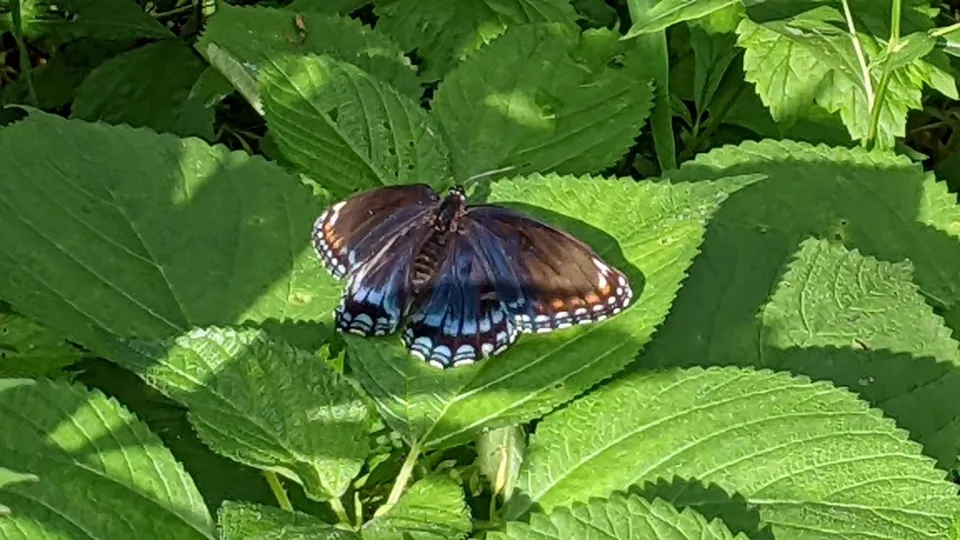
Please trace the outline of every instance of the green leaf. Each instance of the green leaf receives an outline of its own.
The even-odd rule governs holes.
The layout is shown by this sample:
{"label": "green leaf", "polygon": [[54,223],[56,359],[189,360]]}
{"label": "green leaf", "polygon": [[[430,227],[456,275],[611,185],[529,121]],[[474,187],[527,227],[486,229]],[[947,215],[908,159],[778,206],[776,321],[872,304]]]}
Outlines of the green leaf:
{"label": "green leaf", "polygon": [[505,501],[509,500],[514,491],[526,448],[526,437],[522,426],[508,426],[487,431],[480,434],[476,440],[477,465],[480,471],[487,479],[493,488],[494,495],[502,494]]}
{"label": "green leaf", "polygon": [[656,32],[665,29],[678,23],[701,18],[732,5],[740,2],[740,0],[660,0],[649,9],[641,12],[640,16],[632,20],[632,26],[624,37],[625,39],[634,37],[641,34]]}
{"label": "green leaf", "polygon": [[505,532],[493,532],[487,537],[491,540],[590,540],[598,538],[614,540],[645,540],[655,538],[659,540],[688,540],[692,538],[706,540],[747,539],[742,535],[734,536],[721,521],[708,522],[702,515],[690,509],[680,511],[661,499],[654,499],[651,503],[635,495],[626,496],[615,495],[607,499],[595,499],[584,505],[577,505],[571,508],[559,508],[549,514],[533,513],[529,523],[508,522]]}
{"label": "green leaf", "polygon": [[274,507],[235,501],[226,501],[218,512],[218,522],[221,540],[359,540],[359,536],[351,532],[335,528],[311,515],[295,511],[290,512]]}
{"label": "green leaf", "polygon": [[[194,139],[179,139],[129,127],[87,123],[35,112],[25,119],[0,131],[0,168],[5,174],[0,186],[0,293],[18,312],[96,353],[114,359],[126,352],[117,340],[135,336],[145,338],[176,336],[191,327],[275,320],[279,323],[328,321],[342,288],[321,269],[308,239],[313,222],[327,204],[290,175],[263,160]],[[56,156],[56,160],[34,159],[40,156]]]}
{"label": "green leaf", "polygon": [[423,77],[431,82],[440,79],[462,60],[510,27],[527,23],[557,23],[571,31],[576,31],[576,14],[568,0],[504,0],[493,3],[483,0],[460,0],[454,3],[444,0],[377,0],[375,11],[378,17],[377,31],[393,37],[406,51],[415,50],[423,60]]}
{"label": "green leaf", "polygon": [[144,424],[118,404],[101,393],[63,382],[0,379],[0,469],[34,475],[36,480],[5,485],[0,491],[0,505],[8,506],[12,515],[0,519],[0,538],[114,538],[163,540],[213,539],[213,522],[192,480],[161,442]]}
{"label": "green leaf", "polygon": [[912,265],[908,262],[892,263],[865,256],[825,240],[808,239],[801,242],[799,249],[760,315],[764,331],[764,345],[775,348],[825,346],[870,348],[936,358],[960,365],[960,349],[939,317],[935,315],[913,283]]}
{"label": "green leaf", "polygon": [[[59,109],[68,105],[74,98],[77,89],[96,66],[130,48],[130,44],[120,41],[102,41],[90,39],[80,39],[66,44],[56,50],[47,62],[30,70],[30,74],[35,87],[40,108],[46,110]],[[20,76],[17,80],[5,86],[0,97],[4,103],[29,103],[29,94],[25,78]]]}
{"label": "green leaf", "polygon": [[136,373],[152,386],[189,409],[191,422],[203,441],[215,451],[247,465],[277,472],[302,484],[308,495],[319,500],[341,497],[359,471],[369,449],[367,435],[370,422],[367,406],[356,391],[325,363],[325,355],[314,355],[271,341],[263,330],[239,330],[211,328],[194,330],[173,340],[132,341],[127,344],[136,354],[120,360],[121,365]]}
{"label": "green leaf", "polygon": [[91,72],[78,89],[71,111],[71,118],[93,121],[98,120],[116,124],[128,124],[134,127],[146,126],[157,131],[175,133],[183,136],[213,134],[213,113],[199,126],[195,118],[183,118],[178,112],[206,66],[203,60],[179,40],[163,40],[121,54],[102,64]]}
{"label": "green leaf", "polygon": [[925,453],[949,467],[960,452],[960,406],[952,406],[950,397],[960,390],[960,345],[951,338],[951,331],[926,303],[913,281],[912,264],[880,261],[823,240],[807,240],[800,244],[800,249],[759,317],[763,330],[764,361],[766,365],[829,380],[858,392],[862,398],[877,404],[902,427],[910,431],[913,439],[923,444]]}
{"label": "green leaf", "polygon": [[301,56],[313,54],[325,55],[354,64],[413,99],[419,99],[421,91],[416,69],[403,54],[399,46],[389,38],[351,18],[323,15],[307,9],[299,15],[303,28],[299,28],[298,14],[291,10],[260,7],[238,7],[219,4],[216,14],[209,19],[195,47],[212,61],[210,50],[212,44],[241,63],[252,66],[258,71],[271,66],[276,58],[285,54]]}
{"label": "green leaf", "polygon": [[[520,487],[530,499],[509,509],[507,514],[517,516],[533,503],[546,511],[632,487],[655,481],[689,479],[718,486],[728,494],[741,496],[758,514],[757,530],[745,531],[751,536],[767,526],[776,537],[800,537],[815,530],[819,538],[847,539],[856,536],[903,538],[946,533],[960,507],[955,488],[910,439],[890,421],[845,390],[782,373],[732,368],[695,369],[640,372],[606,386],[541,421],[532,440]],[[705,513],[724,513],[722,500],[677,501]]]}
{"label": "green leaf", "polygon": [[511,27],[504,34],[472,55],[446,77],[437,91],[432,110],[451,150],[455,175],[459,180],[505,166],[515,166],[517,174],[532,172],[556,172],[560,174],[586,174],[612,166],[632,145],[650,110],[652,95],[648,80],[637,78],[625,70],[608,67],[609,56],[599,66],[577,62],[572,56],[580,41],[556,26],[527,25]]}
{"label": "green leaf", "polygon": [[[864,71],[849,35],[840,29],[845,27],[844,19],[836,7],[821,7],[788,19],[759,24],[745,18],[738,29],[739,45],[745,49],[744,66],[747,81],[756,83],[758,93],[776,120],[789,126],[800,117],[808,116],[812,107],[821,107],[832,113],[839,113],[853,139],[863,139],[867,135],[871,114],[867,83],[864,79]],[[955,99],[957,92],[951,77],[926,60],[914,62],[895,72],[883,97],[878,126],[878,140],[884,147],[892,147],[894,138],[905,135],[906,116],[909,110],[921,108],[922,89],[925,84]],[[883,36],[875,23],[857,35],[868,63],[881,65],[885,64],[878,36]],[[870,75],[871,80],[870,95],[874,95],[882,75],[873,70]],[[863,11],[860,15],[870,21],[870,12],[878,9],[875,4],[859,6]],[[911,47],[908,56],[918,51]]]}
{"label": "green leaf", "polygon": [[284,8],[292,11],[347,15],[359,8],[369,3],[369,0],[294,0]]}
{"label": "green leaf", "polygon": [[470,512],[465,503],[462,488],[450,478],[436,474],[420,479],[404,493],[396,504],[385,513],[364,524],[361,532],[363,540],[458,540],[466,537],[471,529]]}
{"label": "green leaf", "polygon": [[78,361],[86,356],[84,352],[61,339],[43,327],[19,315],[0,311],[0,377],[39,377],[46,376],[55,377],[59,370]]}
{"label": "green leaf", "polygon": [[[53,37],[55,42],[64,42],[85,37],[106,40],[130,40],[142,38],[164,39],[174,38],[173,34],[155,19],[144,12],[137,3],[126,0],[20,0],[22,8],[22,24],[25,38],[37,39],[47,36]],[[13,26],[11,13],[0,13],[0,31],[11,31]]]}
{"label": "green leaf", "polygon": [[354,66],[328,57],[313,56],[298,58],[288,56],[273,60],[275,66],[262,72],[261,87],[268,126],[284,155],[301,170],[335,195],[345,196],[355,191],[384,185],[424,182],[439,188],[449,181],[448,160],[445,147],[426,112],[415,102]]}
{"label": "green leaf", "polygon": [[428,448],[440,448],[468,442],[481,430],[524,422],[537,417],[618,371],[635,357],[665,316],[701,240],[706,221],[728,193],[750,179],[742,178],[694,185],[637,183],[631,179],[607,179],[580,177],[537,176],[493,183],[488,201],[524,211],[566,230],[589,244],[607,262],[623,271],[631,281],[635,297],[633,306],[603,324],[582,326],[550,334],[522,336],[509,351],[474,365],[441,372],[410,356],[396,338],[365,339],[348,336],[348,360],[368,393],[375,399],[386,422],[410,443],[421,441]]}
{"label": "green leaf", "polygon": [[185,132],[198,134],[208,141],[215,138],[214,128],[216,108],[226,97],[233,93],[235,89],[229,80],[218,70],[212,66],[207,66],[194,83],[185,99],[176,112],[181,127]]}
{"label": "green leaf", "polygon": [[[960,267],[960,211],[954,195],[910,160],[891,153],[815,146],[785,141],[767,141],[717,149],[683,166],[673,179],[709,179],[731,174],[763,173],[768,178],[732,194],[712,220],[703,249],[675,301],[670,314],[646,350],[642,365],[649,367],[730,365],[776,367],[849,387],[910,430],[913,437],[925,443],[925,451],[947,468],[957,459],[958,431],[951,421],[960,415],[949,396],[960,391],[960,378],[950,345],[935,328],[943,322],[921,303],[911,281],[927,303],[941,311],[948,324],[960,308],[960,276],[951,269]],[[839,276],[832,272],[807,285],[822,308],[831,310],[816,316],[834,321],[835,326],[847,318],[864,324],[847,323],[837,335],[831,326],[810,340],[813,349],[785,350],[770,342],[769,329],[761,315],[805,240],[809,237],[832,240],[880,261],[910,261],[914,272],[908,277],[901,270],[873,263],[873,275],[858,274],[854,285],[873,283],[867,292],[845,293],[847,300],[876,296],[893,319],[871,318],[851,304],[830,301]],[[868,265],[857,256],[850,266]],[[937,404],[918,409],[917,404]]]}
{"label": "green leaf", "polygon": [[690,44],[694,54],[695,64],[693,87],[693,98],[701,115],[707,111],[732,63],[736,59],[740,52],[735,46],[736,42],[736,35],[731,33],[712,33],[700,25],[690,25]]}

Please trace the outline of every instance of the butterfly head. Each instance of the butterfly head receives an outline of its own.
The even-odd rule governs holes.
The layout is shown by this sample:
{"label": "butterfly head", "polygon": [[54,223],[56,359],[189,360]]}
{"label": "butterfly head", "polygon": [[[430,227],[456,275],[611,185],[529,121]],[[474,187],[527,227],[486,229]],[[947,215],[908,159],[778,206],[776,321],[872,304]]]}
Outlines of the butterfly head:
{"label": "butterfly head", "polygon": [[466,198],[464,188],[458,185],[450,189],[440,205],[434,217],[434,226],[438,231],[447,232],[451,232],[456,230],[459,221],[466,212]]}

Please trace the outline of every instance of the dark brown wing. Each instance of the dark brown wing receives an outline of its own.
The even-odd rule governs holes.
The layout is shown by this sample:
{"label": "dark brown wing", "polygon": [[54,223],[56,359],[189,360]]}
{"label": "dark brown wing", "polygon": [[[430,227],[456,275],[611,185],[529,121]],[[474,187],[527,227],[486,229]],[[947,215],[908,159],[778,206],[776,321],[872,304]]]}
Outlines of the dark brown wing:
{"label": "dark brown wing", "polygon": [[315,222],[312,236],[315,250],[326,268],[336,279],[341,279],[378,254],[390,240],[406,233],[408,229],[424,222],[437,205],[440,199],[436,192],[425,183],[377,188],[357,194],[328,208]]}
{"label": "dark brown wing", "polygon": [[633,294],[628,280],[624,274],[601,259],[588,245],[569,234],[525,215],[497,206],[482,205],[469,208],[465,219],[490,232],[488,239],[482,239],[485,235],[476,235],[488,261],[505,260],[517,280],[522,294],[519,301],[504,299],[517,322],[520,331],[542,333],[575,325],[601,321],[620,312],[630,304]]}

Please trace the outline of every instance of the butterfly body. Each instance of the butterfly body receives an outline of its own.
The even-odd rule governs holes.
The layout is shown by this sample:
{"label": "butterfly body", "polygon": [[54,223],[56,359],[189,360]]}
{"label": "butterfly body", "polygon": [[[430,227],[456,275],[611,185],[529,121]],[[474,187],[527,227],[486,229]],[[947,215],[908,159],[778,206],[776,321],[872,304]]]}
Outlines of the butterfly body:
{"label": "butterfly body", "polygon": [[626,308],[633,296],[626,276],[601,260],[587,245],[568,234],[520,213],[493,205],[467,206],[463,188],[452,188],[443,199],[428,186],[419,184],[378,188],[361,193],[331,207],[316,220],[313,231],[313,244],[322,262],[334,277],[347,280],[346,289],[334,316],[337,329],[365,336],[390,334],[404,325],[403,340],[412,354],[439,368],[463,365],[502,352],[515,342],[519,333],[541,333],[604,320]]}

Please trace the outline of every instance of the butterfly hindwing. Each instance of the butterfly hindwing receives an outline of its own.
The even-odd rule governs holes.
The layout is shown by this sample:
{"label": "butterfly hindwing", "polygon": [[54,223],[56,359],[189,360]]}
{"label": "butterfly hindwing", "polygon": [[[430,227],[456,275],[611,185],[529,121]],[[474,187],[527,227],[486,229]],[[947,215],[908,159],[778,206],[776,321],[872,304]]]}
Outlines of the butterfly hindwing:
{"label": "butterfly hindwing", "polygon": [[335,312],[335,324],[340,330],[366,336],[388,334],[395,331],[402,319],[409,297],[408,285],[412,260],[424,242],[429,237],[430,229],[426,227],[408,227],[401,233],[387,238],[379,251],[349,272],[345,291]]}
{"label": "butterfly hindwing", "polygon": [[502,250],[513,274],[519,282],[524,302],[517,306],[509,306],[521,332],[540,333],[603,320],[620,312],[629,305],[633,294],[627,278],[618,270],[605,263],[588,245],[566,233],[534,219],[501,207],[483,205],[470,207],[464,219],[487,231],[489,236],[495,239],[490,245]]}
{"label": "butterfly hindwing", "polygon": [[492,261],[470,234],[451,235],[449,248],[430,285],[411,311],[403,339],[412,354],[439,368],[444,368],[471,363],[477,360],[503,351],[517,339],[518,328],[504,299],[519,300],[519,284],[508,275],[497,275],[498,263]]}
{"label": "butterfly hindwing", "polygon": [[414,227],[426,220],[439,201],[439,197],[432,188],[424,184],[389,186],[362,192],[330,207],[315,221],[312,235],[314,247],[320,259],[331,274],[338,279],[342,279],[382,250],[387,241],[409,228]]}

